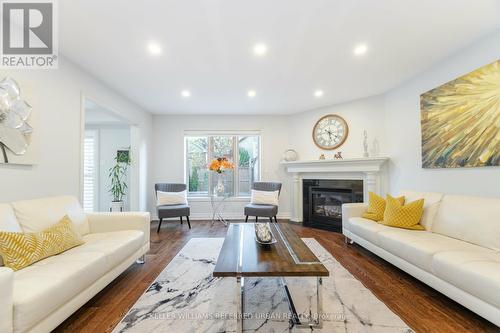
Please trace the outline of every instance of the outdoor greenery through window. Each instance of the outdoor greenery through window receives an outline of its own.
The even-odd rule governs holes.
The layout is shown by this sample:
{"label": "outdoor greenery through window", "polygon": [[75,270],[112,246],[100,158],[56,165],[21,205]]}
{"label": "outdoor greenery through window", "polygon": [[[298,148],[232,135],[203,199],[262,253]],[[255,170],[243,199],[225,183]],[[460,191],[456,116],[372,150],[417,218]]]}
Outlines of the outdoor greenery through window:
{"label": "outdoor greenery through window", "polygon": [[205,135],[201,136],[185,136],[186,158],[186,176],[190,196],[208,196],[217,184],[217,174],[208,170],[208,165],[213,158],[225,157],[229,160],[234,162],[235,166],[235,170],[225,170],[223,177],[225,194],[231,196],[249,196],[252,183],[259,180],[260,176],[259,172],[261,163],[259,154],[260,148],[260,137],[257,135]]}

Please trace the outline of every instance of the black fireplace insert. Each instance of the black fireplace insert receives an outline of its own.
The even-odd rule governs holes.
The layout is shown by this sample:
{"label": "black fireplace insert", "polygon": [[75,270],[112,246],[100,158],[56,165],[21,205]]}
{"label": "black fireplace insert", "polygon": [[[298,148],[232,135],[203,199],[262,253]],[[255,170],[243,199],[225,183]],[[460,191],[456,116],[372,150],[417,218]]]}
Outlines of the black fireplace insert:
{"label": "black fireplace insert", "polygon": [[335,180],[313,179],[303,180],[303,224],[306,226],[329,230],[337,232],[341,232],[342,228],[342,203],[363,202],[363,180]]}

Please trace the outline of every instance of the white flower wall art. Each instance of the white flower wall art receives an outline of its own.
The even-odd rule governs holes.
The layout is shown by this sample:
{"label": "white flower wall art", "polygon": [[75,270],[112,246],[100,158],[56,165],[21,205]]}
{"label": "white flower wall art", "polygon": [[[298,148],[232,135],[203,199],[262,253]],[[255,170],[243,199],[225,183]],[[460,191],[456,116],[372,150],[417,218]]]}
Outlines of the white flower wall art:
{"label": "white flower wall art", "polygon": [[22,99],[19,85],[11,78],[5,78],[0,83],[0,164],[32,164],[29,152],[31,147],[31,137],[34,129],[29,124],[32,108],[27,102]]}

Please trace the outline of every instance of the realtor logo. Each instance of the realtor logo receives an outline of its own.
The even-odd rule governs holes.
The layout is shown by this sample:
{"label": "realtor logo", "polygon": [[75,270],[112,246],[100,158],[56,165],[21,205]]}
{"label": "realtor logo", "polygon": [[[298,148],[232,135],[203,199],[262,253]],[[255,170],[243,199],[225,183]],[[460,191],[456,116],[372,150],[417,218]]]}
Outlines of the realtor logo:
{"label": "realtor logo", "polygon": [[42,1],[32,0],[29,2],[17,0],[1,0],[2,21],[1,28],[1,68],[57,68],[58,53],[57,45],[55,0],[46,0]]}

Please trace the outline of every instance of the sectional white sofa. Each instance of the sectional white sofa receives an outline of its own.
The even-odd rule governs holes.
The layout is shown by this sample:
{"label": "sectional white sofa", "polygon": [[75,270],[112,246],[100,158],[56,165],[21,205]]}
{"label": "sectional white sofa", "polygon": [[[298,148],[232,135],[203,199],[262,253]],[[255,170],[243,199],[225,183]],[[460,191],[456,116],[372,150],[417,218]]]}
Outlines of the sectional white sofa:
{"label": "sectional white sofa", "polygon": [[405,195],[407,202],[421,198],[425,199],[424,212],[421,222],[426,231],[415,231],[389,227],[361,217],[368,205],[363,203],[347,204],[343,205],[343,233],[350,242],[354,242],[374,253],[500,327],[500,198],[488,198],[452,195],[437,193],[424,193],[405,191],[400,195]]}
{"label": "sectional white sofa", "polygon": [[0,230],[18,232],[36,232],[58,222],[64,215],[68,215],[75,224],[85,240],[84,244],[15,272],[0,263],[0,333],[49,332],[71,315],[137,260],[141,260],[149,249],[150,227],[150,213],[99,213],[85,214],[76,198],[64,196],[17,202],[6,204],[0,204]]}

